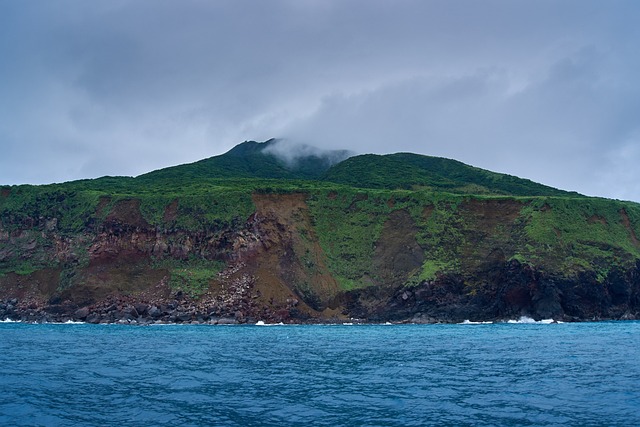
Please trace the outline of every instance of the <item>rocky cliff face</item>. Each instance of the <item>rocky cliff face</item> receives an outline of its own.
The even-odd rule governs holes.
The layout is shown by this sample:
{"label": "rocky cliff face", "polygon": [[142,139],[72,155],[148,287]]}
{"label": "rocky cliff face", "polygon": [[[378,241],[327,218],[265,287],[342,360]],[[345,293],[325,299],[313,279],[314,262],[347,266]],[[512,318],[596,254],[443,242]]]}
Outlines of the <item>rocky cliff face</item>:
{"label": "rocky cliff face", "polygon": [[[0,278],[0,317],[33,321],[74,319],[92,322],[204,322],[208,323],[338,321],[355,318],[367,321],[459,322],[465,320],[504,320],[525,315],[560,320],[633,319],[640,313],[640,263],[636,259],[639,248],[635,213],[617,207],[598,213],[584,207],[575,230],[559,219],[568,214],[563,204],[511,198],[445,197],[416,197],[404,192],[295,191],[282,193],[252,192],[252,213],[230,225],[203,227],[193,230],[170,226],[181,213],[178,197],[164,206],[160,225],[149,223],[138,198],[125,198],[115,201],[104,195],[78,232],[61,231],[58,217],[6,218],[0,231],[0,264],[5,266]],[[603,230],[620,240],[619,245],[601,236]]]}

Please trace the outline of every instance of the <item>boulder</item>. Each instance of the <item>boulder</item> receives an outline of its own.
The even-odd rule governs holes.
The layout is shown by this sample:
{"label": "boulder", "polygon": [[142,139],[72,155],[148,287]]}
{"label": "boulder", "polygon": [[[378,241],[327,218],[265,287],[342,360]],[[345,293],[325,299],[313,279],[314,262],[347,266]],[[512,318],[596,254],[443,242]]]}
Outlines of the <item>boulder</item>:
{"label": "boulder", "polygon": [[149,307],[148,305],[143,303],[138,303],[140,304],[135,304],[134,306],[139,315],[142,316],[146,315],[148,312]]}
{"label": "boulder", "polygon": [[87,323],[96,324],[100,323],[101,319],[100,315],[99,315],[95,312],[88,315],[85,320]]}
{"label": "boulder", "polygon": [[163,312],[159,308],[155,306],[151,306],[148,310],[148,315],[153,318],[156,319],[162,316]]}
{"label": "boulder", "polygon": [[74,315],[77,319],[84,320],[85,320],[90,313],[90,311],[88,307],[84,307],[75,311]]}
{"label": "boulder", "polygon": [[192,315],[190,313],[184,312],[178,312],[176,315],[176,320],[178,320],[184,322],[189,321],[192,319]]}

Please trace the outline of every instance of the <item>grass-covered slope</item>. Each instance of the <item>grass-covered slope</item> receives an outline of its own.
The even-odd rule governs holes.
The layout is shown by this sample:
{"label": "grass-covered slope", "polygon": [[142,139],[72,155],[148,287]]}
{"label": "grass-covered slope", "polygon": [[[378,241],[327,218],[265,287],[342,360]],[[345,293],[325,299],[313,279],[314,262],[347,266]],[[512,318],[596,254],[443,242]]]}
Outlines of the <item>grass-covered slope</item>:
{"label": "grass-covered slope", "polygon": [[304,156],[300,156],[289,162],[274,154],[271,150],[280,141],[273,139],[265,142],[245,141],[224,154],[206,159],[193,163],[166,168],[141,175],[138,179],[146,182],[164,180],[182,181],[186,179],[192,179],[215,178],[219,179],[248,178],[292,179],[316,179],[326,172],[337,159],[341,160],[349,156],[349,152],[341,150],[331,151],[320,151]]}
{"label": "grass-covered slope", "polygon": [[578,194],[561,190],[509,175],[496,173],[470,166],[455,160],[408,153],[398,153],[387,155],[379,155],[369,154],[352,157],[332,167],[324,176],[324,180],[363,188],[414,189],[424,188],[439,191],[468,194],[496,194],[526,196],[577,196]]}
{"label": "grass-covered slope", "polygon": [[[493,261],[505,262],[512,260],[538,267],[550,273],[571,276],[584,271],[591,271],[604,278],[613,267],[630,268],[640,257],[640,244],[637,233],[640,229],[640,204],[595,198],[527,197],[458,195],[425,191],[376,190],[354,190],[346,188],[340,191],[327,191],[310,196],[309,203],[316,219],[316,231],[337,276],[346,288],[367,286],[372,281],[380,283],[375,277],[381,270],[374,262],[377,253],[388,259],[388,269],[394,269],[394,256],[419,249],[416,258],[421,262],[406,265],[404,283],[408,284],[433,279],[442,272],[470,274]],[[393,240],[396,250],[380,252],[381,245],[391,245]],[[395,267],[400,268],[402,260],[396,260]]]}
{"label": "grass-covered slope", "polygon": [[362,188],[408,189],[423,189],[461,194],[488,194],[526,196],[578,196],[578,194],[561,190],[509,175],[496,173],[471,166],[455,160],[408,153],[381,155],[368,154],[350,157],[350,152],[343,150],[319,151],[297,156],[294,160],[287,160],[273,149],[280,141],[270,140],[262,143],[250,141],[240,144],[224,154],[188,164],[171,167],[151,172],[137,177],[136,183],[151,183],[159,181],[184,182],[190,180],[251,178],[298,180],[318,180]]}

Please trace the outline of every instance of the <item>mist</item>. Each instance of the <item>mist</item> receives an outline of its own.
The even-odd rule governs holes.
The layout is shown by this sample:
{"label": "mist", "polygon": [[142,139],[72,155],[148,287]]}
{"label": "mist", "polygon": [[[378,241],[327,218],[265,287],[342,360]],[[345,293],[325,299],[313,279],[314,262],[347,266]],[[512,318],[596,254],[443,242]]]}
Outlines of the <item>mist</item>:
{"label": "mist", "polygon": [[276,139],[261,151],[266,154],[271,154],[281,160],[291,168],[297,167],[300,159],[304,158],[315,157],[319,161],[324,161],[329,167],[357,154],[355,152],[347,150],[333,150],[314,146],[303,143],[299,141],[284,139]]}

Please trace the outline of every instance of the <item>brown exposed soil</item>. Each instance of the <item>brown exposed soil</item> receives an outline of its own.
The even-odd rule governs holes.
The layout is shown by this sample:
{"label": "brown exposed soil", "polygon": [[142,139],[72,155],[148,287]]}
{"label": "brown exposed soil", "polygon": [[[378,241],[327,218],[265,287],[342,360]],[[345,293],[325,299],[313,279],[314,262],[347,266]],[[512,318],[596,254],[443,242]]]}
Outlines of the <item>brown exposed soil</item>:
{"label": "brown exposed soil", "polygon": [[99,198],[98,204],[96,208],[96,216],[101,217],[105,214],[105,210],[110,203],[112,198],[103,196]]}
{"label": "brown exposed soil", "polygon": [[0,289],[2,289],[3,297],[24,299],[45,300],[55,291],[60,275],[60,271],[56,269],[42,269],[27,275],[19,275],[15,273],[9,273],[4,275],[0,275]]}
{"label": "brown exposed soil", "polygon": [[140,211],[140,201],[137,199],[128,199],[117,202],[113,207],[106,219],[107,222],[115,222],[135,227],[147,228],[149,225],[143,217]]}
{"label": "brown exposed soil", "polygon": [[178,216],[178,209],[179,203],[178,199],[174,199],[170,204],[166,206],[164,211],[163,220],[166,223],[170,223],[176,221]]}
{"label": "brown exposed soil", "polygon": [[387,206],[390,208],[394,208],[396,203],[394,197],[390,197],[387,201]]}
{"label": "brown exposed soil", "polygon": [[640,242],[637,237],[636,233],[631,224],[629,217],[627,213],[624,209],[620,210],[621,221],[623,225],[629,232],[632,243],[636,246],[640,246]]}
{"label": "brown exposed soil", "polygon": [[[71,287],[60,293],[61,300],[68,300],[78,305],[88,305],[104,299],[112,295],[126,295],[135,296],[147,293],[151,290],[155,298],[169,298],[170,290],[165,282],[168,276],[168,271],[161,269],[152,269],[147,262],[125,262],[124,259],[120,262],[94,264],[78,272],[77,276],[73,278]],[[160,290],[159,285],[162,285]]]}
{"label": "brown exposed soil", "polygon": [[432,215],[435,208],[433,205],[428,205],[423,207],[422,215],[425,221],[428,221],[431,216]]}
{"label": "brown exposed soil", "polygon": [[383,228],[375,249],[373,263],[375,276],[379,279],[379,285],[390,286],[398,286],[403,283],[417,270],[421,267],[424,260],[424,251],[418,244],[415,237],[418,230],[412,216],[405,210],[397,210],[390,214],[388,220],[384,223]]}
{"label": "brown exposed soil", "polygon": [[516,222],[522,208],[522,203],[512,199],[474,199],[461,203],[458,211],[465,224],[464,239],[461,262],[466,268],[475,269],[494,262],[503,262],[513,255],[519,233],[521,228]]}
{"label": "brown exposed soil", "polygon": [[512,199],[473,199],[469,201],[465,202],[460,205],[460,209],[464,212],[466,216],[470,217],[476,226],[481,229],[489,232],[495,229],[499,225],[511,224],[519,215],[522,208],[522,203]]}
{"label": "brown exposed soil", "polygon": [[[256,207],[253,230],[260,238],[261,248],[254,255],[252,262],[257,286],[264,298],[271,300],[296,298],[306,301],[310,308],[309,315],[314,311],[323,311],[331,306],[338,292],[338,284],[328,270],[323,253],[311,223],[310,213],[303,194],[276,195],[254,194],[253,201]],[[307,308],[301,303],[301,308]]]}

